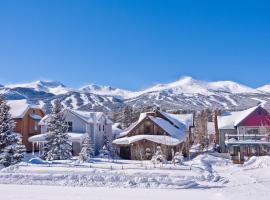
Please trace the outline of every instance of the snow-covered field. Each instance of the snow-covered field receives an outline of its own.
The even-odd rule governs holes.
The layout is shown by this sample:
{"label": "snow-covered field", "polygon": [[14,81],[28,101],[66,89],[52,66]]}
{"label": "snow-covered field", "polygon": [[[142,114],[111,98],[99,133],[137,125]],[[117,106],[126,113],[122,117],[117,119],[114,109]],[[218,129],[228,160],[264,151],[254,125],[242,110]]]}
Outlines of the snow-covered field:
{"label": "snow-covered field", "polygon": [[[3,169],[0,172],[0,191],[6,199],[55,199],[85,199],[89,198],[94,199],[157,199],[181,197],[187,197],[190,199],[257,199],[269,199],[270,193],[270,157],[252,158],[243,165],[233,165],[230,160],[214,156],[207,154],[197,156],[193,161],[187,161],[181,166],[174,166],[170,164],[162,166],[155,166],[147,160],[146,162],[118,160],[117,162],[109,162],[103,159],[94,159],[92,163],[82,164],[74,161],[53,163],[49,164],[45,163],[41,164],[22,163],[18,165]],[[16,188],[16,193],[12,192]]]}

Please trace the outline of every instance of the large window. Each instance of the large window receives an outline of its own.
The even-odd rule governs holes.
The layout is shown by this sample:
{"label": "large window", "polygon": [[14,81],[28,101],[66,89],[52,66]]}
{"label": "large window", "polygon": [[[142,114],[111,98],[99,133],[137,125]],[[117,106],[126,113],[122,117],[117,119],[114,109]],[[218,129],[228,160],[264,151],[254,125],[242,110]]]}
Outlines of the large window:
{"label": "large window", "polygon": [[34,131],[38,131],[38,121],[35,121],[34,124]]}
{"label": "large window", "polygon": [[66,123],[68,126],[68,132],[72,132],[73,130],[73,123],[71,122],[66,122]]}
{"label": "large window", "polygon": [[247,134],[252,135],[259,134],[259,129],[257,128],[248,128],[246,131]]}

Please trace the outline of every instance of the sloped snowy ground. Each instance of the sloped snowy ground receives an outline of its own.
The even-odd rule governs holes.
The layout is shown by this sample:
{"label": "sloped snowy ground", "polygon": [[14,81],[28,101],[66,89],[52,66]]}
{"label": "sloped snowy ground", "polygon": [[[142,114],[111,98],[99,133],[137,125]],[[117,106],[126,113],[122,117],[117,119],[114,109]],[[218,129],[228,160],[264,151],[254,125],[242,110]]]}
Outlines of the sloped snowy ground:
{"label": "sloped snowy ground", "polygon": [[[173,165],[156,166],[156,168],[149,162],[130,161],[118,160],[117,163],[111,163],[103,159],[94,159],[92,163],[82,164],[73,161],[48,164],[32,164],[22,163],[18,165],[0,170],[0,184],[15,184],[10,187],[16,189],[18,193],[7,194],[6,191],[11,190],[8,185],[0,185],[0,192],[5,195],[7,199],[31,199],[25,190],[31,190],[34,194],[41,193],[38,197],[32,198],[36,200],[49,198],[61,200],[60,194],[64,195],[63,199],[85,199],[87,195],[94,199],[124,199],[157,199],[172,198],[177,196],[192,199],[233,199],[241,200],[254,199],[258,200],[265,199],[269,200],[270,192],[270,157],[252,157],[243,165],[233,165],[230,160],[205,154],[203,154],[190,161],[185,162],[183,166],[174,167]],[[55,191],[59,191],[58,198],[55,197]],[[84,186],[82,187],[67,187],[69,186]],[[56,187],[48,187],[52,185]]]}

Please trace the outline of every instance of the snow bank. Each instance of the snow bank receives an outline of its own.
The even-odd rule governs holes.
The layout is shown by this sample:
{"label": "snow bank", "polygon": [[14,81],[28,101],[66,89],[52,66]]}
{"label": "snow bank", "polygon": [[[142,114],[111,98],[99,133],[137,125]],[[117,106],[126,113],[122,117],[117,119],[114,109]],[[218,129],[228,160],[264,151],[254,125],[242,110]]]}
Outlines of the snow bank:
{"label": "snow bank", "polygon": [[199,185],[194,178],[180,177],[176,176],[171,176],[166,174],[150,173],[125,173],[125,172],[91,169],[86,173],[64,173],[59,172],[51,173],[50,171],[42,173],[28,172],[21,172],[20,167],[18,166],[13,166],[4,170],[0,174],[0,184],[13,184],[36,185],[45,185],[68,186],[93,187],[110,187],[133,188],[169,188],[173,189],[194,188]]}
{"label": "snow bank", "polygon": [[48,163],[40,159],[36,158],[31,159],[28,163],[23,163],[5,168],[0,171],[0,184],[48,185],[59,186],[101,187],[130,188],[177,189],[190,188],[204,188],[221,186],[226,183],[226,180],[214,171],[212,165],[222,165],[225,163],[224,159],[208,156],[199,156],[192,161],[185,162],[180,166],[175,166],[171,164],[167,164],[163,166],[159,165],[154,166],[149,160],[149,162],[145,161],[142,167],[142,162],[132,161],[102,162],[94,161],[90,163],[84,163],[81,165],[72,161],[67,162],[61,161]]}
{"label": "snow bank", "polygon": [[258,157],[255,156],[251,157],[248,161],[244,163],[243,167],[245,167],[247,169],[253,169],[262,168],[266,168],[270,167],[270,156],[266,156]]}

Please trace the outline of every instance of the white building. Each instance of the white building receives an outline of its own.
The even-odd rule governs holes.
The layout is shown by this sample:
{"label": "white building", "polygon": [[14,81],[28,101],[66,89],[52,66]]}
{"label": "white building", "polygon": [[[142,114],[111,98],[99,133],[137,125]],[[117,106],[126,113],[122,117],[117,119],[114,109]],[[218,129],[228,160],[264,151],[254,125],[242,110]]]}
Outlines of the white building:
{"label": "white building", "polygon": [[[95,150],[95,154],[98,154],[99,150],[103,147],[104,143],[104,137],[105,133],[110,139],[112,136],[112,122],[108,118],[103,112],[91,112],[75,110],[69,109],[67,108],[63,110],[63,115],[65,122],[69,125],[68,134],[72,143],[73,149],[73,154],[76,155],[80,152],[84,138],[88,136],[92,139],[94,146]],[[47,125],[50,115],[46,115],[40,122],[39,124],[41,127],[41,134],[29,138],[29,142],[33,142],[33,145],[37,144],[40,148],[38,149],[42,150],[42,146],[44,145],[47,132]]]}

